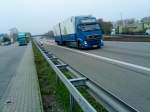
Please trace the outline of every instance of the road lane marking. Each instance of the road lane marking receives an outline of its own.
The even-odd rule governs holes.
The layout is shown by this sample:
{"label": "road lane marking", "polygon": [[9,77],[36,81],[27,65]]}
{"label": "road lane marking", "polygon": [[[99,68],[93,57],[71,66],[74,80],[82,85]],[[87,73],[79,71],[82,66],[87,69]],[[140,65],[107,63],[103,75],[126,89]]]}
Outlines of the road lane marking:
{"label": "road lane marking", "polygon": [[126,62],[117,60],[115,59],[105,57],[93,54],[85,52],[79,51],[80,50],[71,49],[69,48],[56,45],[52,45],[54,46],[69,50],[74,52],[82,54],[87,56],[87,55],[92,57],[96,57],[95,58],[110,62],[118,64],[123,65],[137,69],[145,71],[150,72],[150,68],[138,65]]}

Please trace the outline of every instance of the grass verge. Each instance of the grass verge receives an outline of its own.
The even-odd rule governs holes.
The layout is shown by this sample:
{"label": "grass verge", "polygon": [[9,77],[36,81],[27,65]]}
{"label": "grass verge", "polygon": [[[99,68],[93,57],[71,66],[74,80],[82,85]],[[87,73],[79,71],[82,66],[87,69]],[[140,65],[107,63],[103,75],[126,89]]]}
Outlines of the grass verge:
{"label": "grass verge", "polygon": [[82,87],[78,89],[81,93],[87,100],[97,111],[98,112],[109,112],[97,101],[96,100],[96,99],[89,94],[87,88],[83,87]]}

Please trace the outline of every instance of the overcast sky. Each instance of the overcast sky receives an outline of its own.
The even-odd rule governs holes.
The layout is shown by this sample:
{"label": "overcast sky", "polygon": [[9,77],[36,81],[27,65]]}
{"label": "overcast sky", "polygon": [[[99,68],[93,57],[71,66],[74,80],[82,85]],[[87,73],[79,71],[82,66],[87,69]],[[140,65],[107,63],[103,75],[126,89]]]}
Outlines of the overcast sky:
{"label": "overcast sky", "polygon": [[71,16],[80,15],[92,15],[97,17],[98,18],[103,18],[104,20],[115,21],[120,19],[122,17],[120,16],[122,13],[123,19],[128,18],[138,18],[138,19],[146,16],[150,16],[150,0],[0,0],[0,33],[4,32],[8,32],[8,29],[15,27],[19,29],[19,31],[28,31],[35,34],[37,33],[38,34],[46,32],[49,30],[51,30],[52,26],[65,19]]}

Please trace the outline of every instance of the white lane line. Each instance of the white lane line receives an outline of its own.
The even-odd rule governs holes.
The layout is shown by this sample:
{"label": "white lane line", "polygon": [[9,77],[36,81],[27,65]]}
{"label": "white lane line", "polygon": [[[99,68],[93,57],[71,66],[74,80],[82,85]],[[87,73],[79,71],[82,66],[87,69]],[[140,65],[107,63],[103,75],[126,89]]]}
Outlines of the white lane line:
{"label": "white lane line", "polygon": [[88,56],[86,55],[90,56],[103,60],[114,63],[118,64],[123,65],[137,69],[145,71],[150,72],[150,68],[138,65],[126,62],[113,59],[101,56],[89,53],[80,51],[78,50],[68,48],[60,46],[54,45],[52,46],[54,46],[69,50],[74,52],[82,54]]}

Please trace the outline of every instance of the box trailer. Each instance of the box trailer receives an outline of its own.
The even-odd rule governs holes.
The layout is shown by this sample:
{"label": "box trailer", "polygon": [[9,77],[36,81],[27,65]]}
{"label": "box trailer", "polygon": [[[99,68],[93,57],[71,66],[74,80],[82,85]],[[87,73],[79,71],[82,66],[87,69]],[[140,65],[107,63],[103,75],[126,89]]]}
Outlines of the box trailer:
{"label": "box trailer", "polygon": [[73,47],[82,48],[92,48],[99,47],[103,46],[102,33],[101,29],[97,22],[95,17],[89,16],[73,16],[75,17],[71,17],[64,21],[59,23],[53,27],[53,30],[55,38],[55,42],[59,44],[57,45],[65,45]]}

